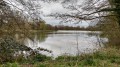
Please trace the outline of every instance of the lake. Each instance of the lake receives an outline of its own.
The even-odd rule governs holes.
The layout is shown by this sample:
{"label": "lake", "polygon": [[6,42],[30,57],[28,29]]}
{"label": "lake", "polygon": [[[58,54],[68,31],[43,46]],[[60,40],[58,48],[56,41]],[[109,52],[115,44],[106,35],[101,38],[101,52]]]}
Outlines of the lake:
{"label": "lake", "polygon": [[52,53],[45,51],[38,51],[41,53],[48,56],[57,57],[63,55],[79,55],[85,53],[90,53],[95,51],[99,49],[100,48],[104,47],[103,43],[105,43],[109,40],[106,38],[101,38],[100,35],[101,32],[97,31],[94,32],[90,31],[73,31],[57,30],[59,31],[50,32],[46,34],[47,33],[36,33],[32,35],[33,37],[33,41],[27,38],[26,37],[25,42],[26,46],[27,46],[33,49],[36,49],[40,47],[41,48],[47,49],[51,51],[52,51]]}

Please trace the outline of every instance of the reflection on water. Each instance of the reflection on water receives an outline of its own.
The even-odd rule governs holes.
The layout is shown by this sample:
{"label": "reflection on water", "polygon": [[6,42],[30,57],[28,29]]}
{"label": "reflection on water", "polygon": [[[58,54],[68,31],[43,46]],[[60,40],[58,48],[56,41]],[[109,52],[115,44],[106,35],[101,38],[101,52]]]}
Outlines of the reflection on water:
{"label": "reflection on water", "polygon": [[64,54],[73,55],[75,55],[83,53],[89,53],[94,51],[92,50],[97,50],[97,49],[101,47],[99,46],[103,47],[103,45],[99,45],[103,43],[99,41],[102,40],[103,42],[107,42],[107,38],[100,38],[99,35],[100,32],[94,32],[94,33],[90,31],[58,31],[56,32],[55,32],[47,34],[44,33],[42,34],[39,33],[33,34],[34,41],[29,40],[31,39],[27,39],[26,38],[25,43],[27,46],[32,48],[33,49],[39,48],[38,47],[47,49],[52,51],[52,53],[49,53],[44,51],[40,51],[40,53],[50,56],[56,57]]}

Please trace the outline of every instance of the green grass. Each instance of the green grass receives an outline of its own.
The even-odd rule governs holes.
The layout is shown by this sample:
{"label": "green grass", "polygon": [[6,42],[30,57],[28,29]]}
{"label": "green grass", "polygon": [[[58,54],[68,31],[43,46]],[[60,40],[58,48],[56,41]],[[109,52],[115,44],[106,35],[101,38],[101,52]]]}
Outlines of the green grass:
{"label": "green grass", "polygon": [[111,48],[112,47],[108,48],[105,48],[98,51],[94,53],[90,54],[85,54],[78,56],[60,56],[57,58],[55,59],[57,60],[48,60],[40,62],[37,62],[37,61],[33,64],[27,63],[29,64],[24,63],[26,64],[21,63],[23,64],[14,63],[10,63],[2,64],[1,67],[120,67],[120,49],[115,48]]}

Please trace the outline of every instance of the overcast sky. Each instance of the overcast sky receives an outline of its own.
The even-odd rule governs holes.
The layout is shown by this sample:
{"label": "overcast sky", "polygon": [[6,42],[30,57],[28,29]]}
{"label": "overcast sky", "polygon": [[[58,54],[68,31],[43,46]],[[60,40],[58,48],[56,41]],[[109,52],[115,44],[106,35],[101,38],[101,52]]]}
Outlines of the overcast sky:
{"label": "overcast sky", "polygon": [[[60,2],[44,3],[41,2],[42,9],[41,9],[44,15],[48,15],[52,13],[67,13],[71,11],[69,9],[65,9]],[[61,20],[50,17],[42,17],[46,22],[54,25],[59,25],[57,24],[61,25],[60,24],[64,25],[77,26],[88,26],[88,23],[84,22],[86,23],[80,23],[76,24],[73,22],[72,24],[71,22],[65,23],[59,23],[60,21]]]}
{"label": "overcast sky", "polygon": [[[72,11],[68,9],[66,9],[64,8],[61,3],[62,0],[58,2],[51,2],[51,3],[40,1],[35,2],[34,5],[39,5],[42,7],[40,9],[36,9],[38,10],[36,11],[41,13],[40,16],[42,19],[46,21],[46,23],[54,25],[64,25],[77,26],[86,26],[84,27],[88,26],[88,23],[86,22],[82,23],[74,24],[74,22],[68,23],[70,22],[66,23],[60,23],[61,20],[59,19],[53,18],[55,17],[48,17],[47,15],[51,14],[52,13],[67,13]],[[14,1],[16,0],[6,0],[8,3],[12,3],[13,4],[21,9],[25,10],[23,11],[27,13],[26,8],[25,8],[18,3]],[[75,0],[71,0],[72,2],[71,3],[74,4],[81,4],[83,0],[77,0],[79,1]],[[69,3],[67,3],[67,4],[71,4]]]}

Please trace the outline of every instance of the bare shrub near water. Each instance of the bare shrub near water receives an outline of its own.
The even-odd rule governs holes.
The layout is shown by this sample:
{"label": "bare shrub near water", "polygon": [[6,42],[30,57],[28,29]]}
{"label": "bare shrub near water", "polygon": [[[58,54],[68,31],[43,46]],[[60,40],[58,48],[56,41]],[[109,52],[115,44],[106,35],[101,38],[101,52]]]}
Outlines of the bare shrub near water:
{"label": "bare shrub near water", "polygon": [[104,32],[100,35],[103,37],[106,37],[110,40],[108,42],[109,46],[111,45],[115,46],[113,45],[119,46],[120,42],[119,38],[120,40],[120,30],[119,25],[116,18],[114,17],[109,17],[107,18],[106,18],[98,24],[99,28]]}

